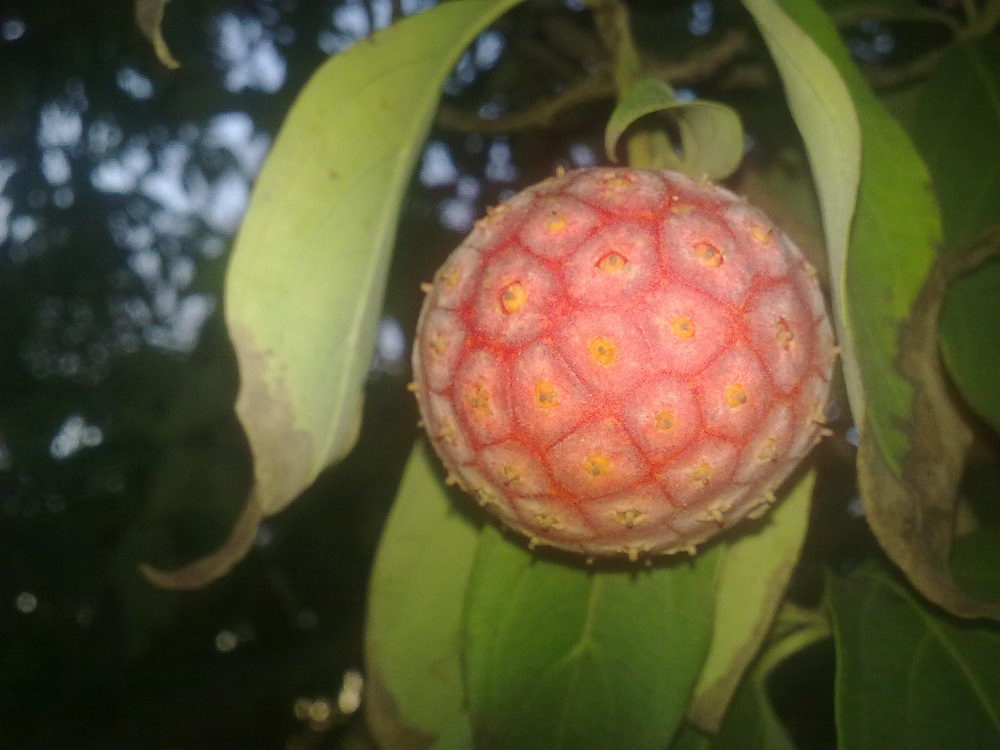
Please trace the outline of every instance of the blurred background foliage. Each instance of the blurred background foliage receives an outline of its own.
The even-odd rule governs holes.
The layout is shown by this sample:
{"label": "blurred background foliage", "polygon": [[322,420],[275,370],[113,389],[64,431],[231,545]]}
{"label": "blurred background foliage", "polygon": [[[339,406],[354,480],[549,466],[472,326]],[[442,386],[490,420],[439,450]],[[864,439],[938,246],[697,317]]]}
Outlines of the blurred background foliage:
{"label": "blurred background foliage", "polygon": [[[234,360],[221,320],[219,298],[226,258],[257,171],[295,94],[324,59],[393,20],[428,7],[433,0],[174,0],[167,8],[163,32],[181,68],[167,70],[137,29],[130,2],[3,0],[0,11],[0,748],[371,748],[358,711],[365,590],[378,536],[415,435],[416,410],[405,388],[409,338],[421,297],[418,289],[486,207],[563,166],[601,163],[602,126],[611,111],[613,91],[590,91],[540,128],[511,116],[591,80],[601,49],[578,0],[526,2],[477,39],[446,86],[444,105],[406,200],[358,447],[288,509],[263,524],[250,556],[226,578],[197,593],[154,590],[135,573],[140,561],[170,568],[209,552],[225,537],[247,496],[251,460],[232,410],[237,384]],[[816,211],[805,161],[774,72],[746,14],[737,2],[636,0],[632,5],[639,42],[664,67],[712,52],[720,62],[687,70],[677,88],[686,94],[724,101],[740,109],[752,146],[734,186],[752,195],[812,253],[819,252]],[[851,469],[856,438],[840,394],[834,439],[824,444],[812,530],[793,587],[793,600],[816,604],[824,565],[847,571],[877,552],[859,512]],[[833,747],[833,647],[827,640],[781,664],[769,681],[778,711],[801,748]],[[900,72],[947,37],[946,28],[931,23],[864,23],[844,26],[852,51],[862,63]],[[986,455],[972,475],[979,487],[996,486],[996,458]]]}

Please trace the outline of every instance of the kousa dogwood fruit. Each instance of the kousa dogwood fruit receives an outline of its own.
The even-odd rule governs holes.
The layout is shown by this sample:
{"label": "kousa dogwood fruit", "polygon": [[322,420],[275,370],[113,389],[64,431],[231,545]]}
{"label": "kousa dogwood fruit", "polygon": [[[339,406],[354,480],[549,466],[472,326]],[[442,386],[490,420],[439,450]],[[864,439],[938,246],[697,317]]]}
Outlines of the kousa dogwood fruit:
{"label": "kousa dogwood fruit", "polygon": [[836,348],[815,272],[792,242],[759,211],[728,190],[675,173],[621,168],[592,168],[561,173],[519,193],[483,217],[427,285],[413,353],[413,383],[423,424],[448,473],[447,480],[472,494],[485,509],[532,543],[596,555],[695,552],[696,546],[743,519],[761,517],[775,501],[777,489],[824,433],[824,416]]}

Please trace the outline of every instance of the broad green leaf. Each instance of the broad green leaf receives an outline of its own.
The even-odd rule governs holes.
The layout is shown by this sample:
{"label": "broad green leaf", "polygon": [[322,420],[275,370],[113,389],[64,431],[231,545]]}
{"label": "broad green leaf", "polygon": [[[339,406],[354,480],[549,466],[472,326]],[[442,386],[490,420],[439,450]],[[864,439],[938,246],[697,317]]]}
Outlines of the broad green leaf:
{"label": "broad green leaf", "polygon": [[222,575],[247,552],[260,518],[280,511],[314,481],[321,470],[338,461],[354,446],[359,428],[363,385],[372,352],[401,201],[439,99],[442,82],[476,34],[518,0],[460,0],[405,19],[331,58],[313,75],[290,110],[262,170],[230,260],[225,287],[225,317],[238,360],[241,382],[236,408],[254,457],[254,484],[244,516],[228,542],[213,555],[172,573],[152,575],[160,585],[194,589]]}
{"label": "broad green leaf", "polygon": [[768,680],[775,669],[792,655],[830,637],[829,623],[824,613],[786,604],[781,609],[763,649],[756,657],[752,666],[742,678],[718,732],[709,735],[689,724],[684,726],[671,744],[669,750],[794,750],[795,745],[774,710],[768,689]]}
{"label": "broad green leaf", "polygon": [[684,724],[680,729],[669,746],[669,750],[712,750],[712,746],[713,738],[688,724]]}
{"label": "broad green leaf", "polygon": [[[930,169],[942,211],[945,248],[954,253],[978,239],[1000,219],[1000,40],[993,36],[953,46],[942,58],[933,74],[916,89],[911,115],[902,120]],[[1000,363],[993,348],[1000,325],[1000,266],[994,262],[950,283],[940,318],[940,343],[946,366],[963,396],[994,428],[1000,430]]]}
{"label": "broad green leaf", "polygon": [[[871,566],[846,577],[829,578],[829,605],[833,614],[837,652],[836,709],[839,747],[847,750],[902,748],[909,750],[996,747],[1000,728],[1000,633],[994,625],[974,625],[948,618],[917,599],[905,586],[888,573]],[[1000,569],[992,568],[994,579]]]}
{"label": "broad green leaf", "polygon": [[765,647],[742,682],[713,745],[713,750],[792,750],[795,746],[775,712],[768,689],[768,680],[775,669],[791,656],[830,637],[829,622],[824,613],[785,603],[780,611]]}
{"label": "broad green leaf", "polygon": [[458,715],[452,723],[447,726],[429,750],[474,750],[472,730],[468,714],[463,713]]}
{"label": "broad green leaf", "polygon": [[852,333],[848,324],[844,292],[844,271],[861,170],[861,129],[852,95],[835,62],[810,32],[813,26],[820,27],[825,37],[833,36],[833,44],[839,44],[835,32],[812,2],[803,2],[810,14],[810,23],[806,25],[797,19],[788,4],[770,0],[744,0],[744,4],[753,16],[779,70],[792,114],[805,143],[820,201],[833,292],[832,296],[837,334],[843,353],[845,378],[852,410],[858,420],[865,410],[865,393]]}
{"label": "broad green leaf", "polygon": [[479,537],[478,527],[456,509],[437,474],[435,457],[423,439],[414,447],[380,543],[370,582],[365,645],[367,677],[366,683],[369,726],[385,747],[398,747],[406,740],[424,748],[448,726],[463,709],[464,701],[460,660],[463,603]]}
{"label": "broad green leaf", "polygon": [[996,350],[1000,325],[1000,260],[995,259],[950,283],[947,290],[939,322],[940,345],[944,360],[952,377],[965,399],[996,431],[1000,431],[1000,359]]}
{"label": "broad green leaf", "polygon": [[980,40],[953,45],[942,57],[931,76],[919,86],[913,116],[902,121],[930,170],[941,211],[946,249],[953,249],[969,244],[1000,219],[1000,38],[992,36]]}
{"label": "broad green leaf", "polygon": [[680,136],[680,144],[675,144],[679,154],[672,149],[667,152],[672,156],[671,163],[657,166],[675,169],[696,178],[704,176],[714,179],[722,179],[734,173],[742,158],[744,146],[742,125],[738,113],[726,105],[708,101],[678,101],[672,88],[662,80],[647,78],[636,82],[620,99],[608,122],[605,137],[605,149],[610,160],[615,161],[618,141],[628,128],[641,118],[654,113],[660,113],[675,122]]}
{"label": "broad green leaf", "polygon": [[511,542],[490,526],[483,531],[472,575],[467,603],[465,660],[469,701],[475,737],[481,746],[525,750],[587,750],[595,748],[663,749],[678,728],[710,644],[718,547],[689,560],[651,567],[604,571],[568,566],[533,554]]}
{"label": "broad green leaf", "polygon": [[711,750],[795,750],[795,745],[775,713],[767,689],[767,671],[753,669],[739,686],[719,733],[711,743]]}
{"label": "broad green leaf", "polygon": [[965,589],[982,598],[1000,599],[1000,526],[985,526],[957,541],[953,553],[952,562],[956,577]]}
{"label": "broad green leaf", "polygon": [[815,471],[810,471],[797,480],[787,496],[765,519],[761,527],[726,544],[720,552],[720,570],[716,586],[717,594],[712,643],[707,660],[699,678],[687,717],[695,726],[709,732],[718,731],[732,698],[747,668],[756,655],[768,632],[798,559],[808,526],[810,500],[815,480]]}
{"label": "broad green leaf", "polygon": [[[955,585],[947,569],[956,490],[970,436],[949,397],[936,350],[936,317],[944,287],[940,269],[933,269],[934,249],[941,243],[941,228],[927,170],[906,134],[877,99],[861,77],[831,23],[814,2],[744,0],[759,24],[781,72],[792,112],[808,149],[824,215],[835,300],[842,326],[840,332],[848,390],[855,419],[860,428],[859,479],[866,516],[882,547],[925,596],[957,613],[975,617],[998,609],[969,600]],[[830,217],[850,217],[842,210],[849,184],[830,159],[839,150],[855,164],[857,156],[840,147],[859,132],[861,137],[861,168],[856,207],[846,255],[839,232],[830,234]],[[853,123],[842,100],[830,101],[828,86],[846,92],[858,119]],[[805,33],[814,45],[791,55],[789,45]],[[815,63],[817,49],[826,63]]]}
{"label": "broad green leaf", "polygon": [[959,485],[973,434],[952,400],[952,393],[942,371],[938,349],[938,319],[948,281],[953,275],[952,267],[993,248],[976,244],[939,256],[918,296],[909,320],[900,326],[899,370],[916,385],[910,433],[915,443],[906,458],[902,477],[892,472],[872,435],[868,419],[861,426],[858,459],[859,488],[868,521],[890,558],[904,570],[913,585],[927,598],[959,616],[1000,618],[1000,602],[979,602],[957,586],[949,568]]}

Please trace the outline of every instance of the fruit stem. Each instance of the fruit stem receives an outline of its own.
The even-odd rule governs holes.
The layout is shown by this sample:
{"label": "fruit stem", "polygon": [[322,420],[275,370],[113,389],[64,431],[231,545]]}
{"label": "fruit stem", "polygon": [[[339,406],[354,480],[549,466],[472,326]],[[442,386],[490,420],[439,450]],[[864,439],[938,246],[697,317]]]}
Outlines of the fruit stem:
{"label": "fruit stem", "polygon": [[[642,59],[632,35],[629,11],[620,0],[601,0],[593,5],[596,29],[610,55],[613,68],[613,80],[619,101],[644,75]],[[634,168],[678,169],[680,162],[667,133],[661,129],[644,128],[640,126],[631,128],[624,138],[628,162]]]}

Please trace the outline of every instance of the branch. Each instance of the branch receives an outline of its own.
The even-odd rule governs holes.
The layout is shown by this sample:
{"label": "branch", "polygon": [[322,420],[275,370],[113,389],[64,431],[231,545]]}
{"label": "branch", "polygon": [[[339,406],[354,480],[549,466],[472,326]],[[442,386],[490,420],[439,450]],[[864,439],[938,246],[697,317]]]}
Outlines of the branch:
{"label": "branch", "polygon": [[[559,115],[566,111],[590,102],[615,99],[616,87],[609,69],[602,69],[575,82],[563,91],[522,110],[490,119],[443,104],[438,113],[437,122],[441,126],[465,132],[488,134],[507,133],[551,126]],[[676,62],[652,63],[647,74],[677,86],[687,86],[702,82],[715,76],[749,45],[747,35],[738,31],[730,31],[712,45],[689,59]]]}
{"label": "branch", "polygon": [[437,117],[437,123],[444,127],[467,132],[494,134],[549,127],[557,116],[564,111],[591,101],[613,98],[615,94],[614,84],[606,71],[583,78],[562,92],[521,111],[489,119],[445,105],[440,108]]}

